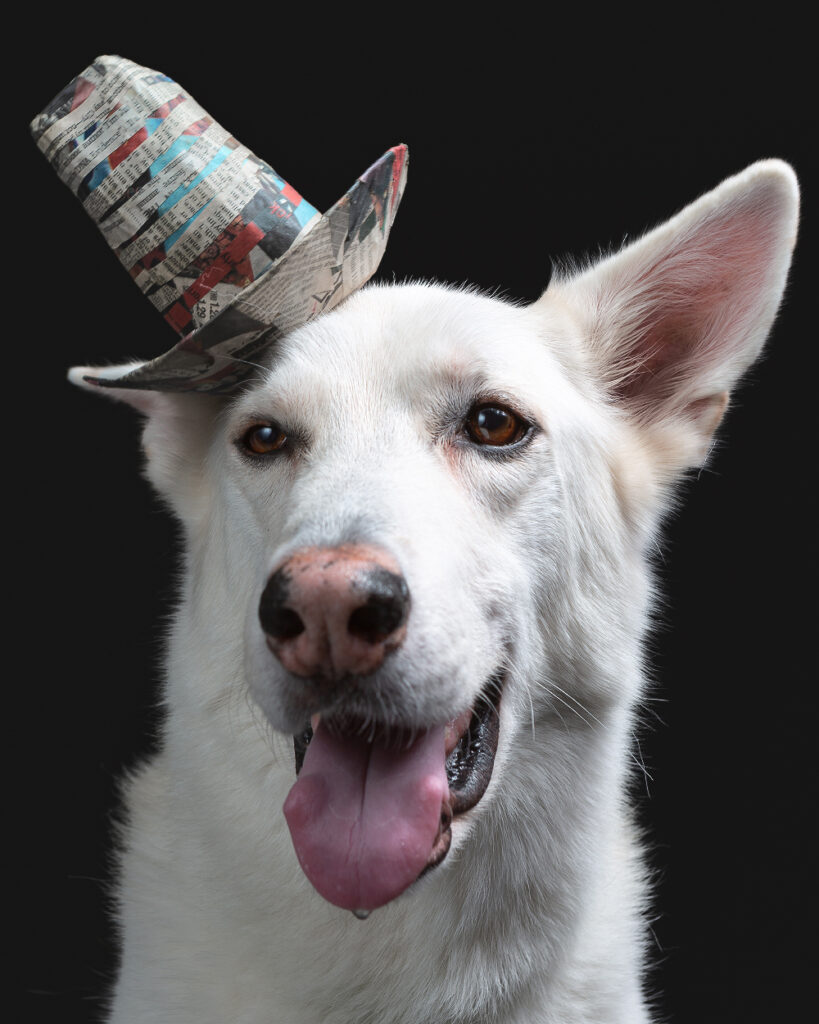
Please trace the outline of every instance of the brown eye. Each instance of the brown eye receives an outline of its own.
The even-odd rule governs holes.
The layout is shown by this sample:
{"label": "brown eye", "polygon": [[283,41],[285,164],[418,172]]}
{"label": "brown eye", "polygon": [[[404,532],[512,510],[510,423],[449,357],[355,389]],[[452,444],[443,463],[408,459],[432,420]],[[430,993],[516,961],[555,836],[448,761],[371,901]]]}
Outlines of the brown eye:
{"label": "brown eye", "polygon": [[265,455],[281,450],[287,441],[287,436],[281,428],[274,423],[255,425],[248,430],[243,437],[242,442],[243,446],[249,453],[257,455]]}
{"label": "brown eye", "polygon": [[472,440],[477,444],[498,447],[510,445],[521,439],[527,432],[529,425],[515,413],[503,406],[487,404],[473,408],[466,420],[467,430]]}

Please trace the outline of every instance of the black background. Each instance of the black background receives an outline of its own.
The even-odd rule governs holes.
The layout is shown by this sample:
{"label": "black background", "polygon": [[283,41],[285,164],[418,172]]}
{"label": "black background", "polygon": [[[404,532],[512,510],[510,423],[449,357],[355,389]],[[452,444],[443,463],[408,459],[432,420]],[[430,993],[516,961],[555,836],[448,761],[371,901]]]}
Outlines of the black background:
{"label": "black background", "polygon": [[548,280],[551,257],[588,252],[633,237],[760,156],[791,160],[805,188],[803,227],[787,297],[764,358],[737,397],[712,464],[687,486],[685,503],[669,528],[660,571],[667,604],[651,651],[655,685],[639,744],[650,778],[634,783],[657,877],[651,956],[660,1014],[674,1022],[797,1020],[812,971],[805,940],[813,925],[806,905],[813,878],[813,687],[815,476],[815,128],[798,25],[760,24],[728,29],[682,21],[604,24],[588,13],[575,23],[523,20],[497,8],[486,22],[370,7],[319,15],[223,9],[221,24],[194,9],[178,20],[156,14],[151,28],[102,29],[23,14],[18,73],[5,124],[15,269],[6,271],[6,381],[9,548],[13,570],[7,646],[7,692],[24,700],[6,719],[14,753],[8,791],[24,795],[18,814],[24,906],[21,983],[28,1021],[92,1021],[114,959],[103,898],[117,777],[150,748],[163,628],[172,605],[176,545],[173,525],[140,477],[135,414],[75,391],[63,379],[69,364],[152,356],[170,347],[175,337],[123,273],[93,224],[27,138],[27,121],[99,53],[114,52],[166,72],[321,210],[328,208],[382,151],[400,141],[411,146],[409,183],[379,279],[435,278],[534,300]]}

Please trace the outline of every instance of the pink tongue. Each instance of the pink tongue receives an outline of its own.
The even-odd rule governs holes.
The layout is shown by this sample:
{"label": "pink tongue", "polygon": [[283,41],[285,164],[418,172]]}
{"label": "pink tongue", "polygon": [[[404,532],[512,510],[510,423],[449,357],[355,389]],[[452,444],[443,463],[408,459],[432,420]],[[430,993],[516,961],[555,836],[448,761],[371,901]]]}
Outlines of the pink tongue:
{"label": "pink tongue", "polygon": [[431,729],[419,736],[410,747],[397,750],[355,739],[335,737],[320,722],[308,747],[300,773],[285,802],[284,812],[300,864],[316,890],[333,905],[352,910],[371,910],[392,900],[413,883],[426,865],[438,835],[442,804],[449,790],[445,769],[444,726]]}

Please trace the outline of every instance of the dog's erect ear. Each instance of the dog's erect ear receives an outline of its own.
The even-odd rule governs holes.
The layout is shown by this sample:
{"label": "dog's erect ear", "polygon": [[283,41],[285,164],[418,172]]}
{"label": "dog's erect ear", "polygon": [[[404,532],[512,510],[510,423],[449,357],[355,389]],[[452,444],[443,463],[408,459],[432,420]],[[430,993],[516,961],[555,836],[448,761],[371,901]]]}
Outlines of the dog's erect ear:
{"label": "dog's erect ear", "polygon": [[559,295],[579,313],[593,361],[609,394],[643,426],[674,429],[677,469],[702,463],[708,453],[711,436],[723,416],[731,388],[759,355],[782,297],[797,229],[799,194],[794,170],[780,160],[765,160],[752,165],[684,209],[675,217],[616,254],[571,277],[557,277],[544,296]]}
{"label": "dog's erect ear", "polygon": [[135,368],[140,363],[98,368],[82,366],[73,367],[67,375],[70,382],[104,397],[129,404],[145,417],[141,442],[147,459],[146,476],[183,520],[190,521],[197,518],[202,508],[200,483],[203,463],[215,420],[224,404],[224,399],[199,394],[173,393],[101,386],[92,382],[93,379],[120,378],[125,370]]}

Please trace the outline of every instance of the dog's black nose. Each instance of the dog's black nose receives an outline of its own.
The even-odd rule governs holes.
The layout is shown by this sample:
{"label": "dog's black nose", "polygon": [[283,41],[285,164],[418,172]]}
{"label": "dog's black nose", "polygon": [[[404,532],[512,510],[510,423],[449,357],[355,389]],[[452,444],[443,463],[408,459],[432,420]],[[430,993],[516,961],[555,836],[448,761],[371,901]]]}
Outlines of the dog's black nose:
{"label": "dog's black nose", "polygon": [[395,560],[383,549],[362,545],[345,545],[335,548],[309,548],[296,552],[273,572],[260,599],[259,618],[270,648],[289,671],[304,677],[319,675],[331,678],[347,675],[365,675],[376,670],[389,652],[401,644],[405,636],[410,599],[408,586]]}

